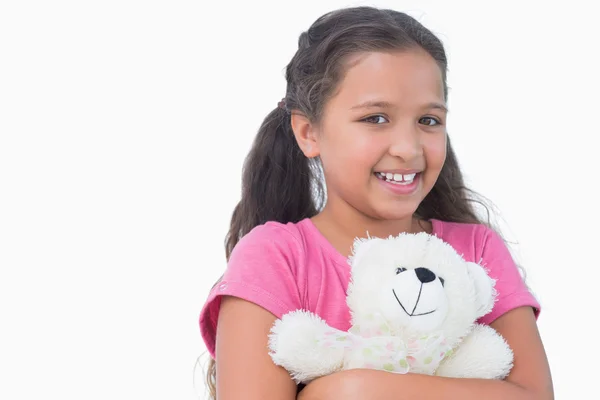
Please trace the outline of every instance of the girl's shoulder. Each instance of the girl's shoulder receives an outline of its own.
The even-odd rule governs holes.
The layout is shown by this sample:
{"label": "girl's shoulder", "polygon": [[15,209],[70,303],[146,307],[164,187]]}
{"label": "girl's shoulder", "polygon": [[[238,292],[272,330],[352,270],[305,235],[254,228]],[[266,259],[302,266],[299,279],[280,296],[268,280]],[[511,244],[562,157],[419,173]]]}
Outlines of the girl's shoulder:
{"label": "girl's shoulder", "polygon": [[541,308],[538,301],[528,288],[523,277],[521,268],[518,267],[513,258],[510,250],[501,235],[494,229],[483,224],[463,223],[436,221],[432,221],[434,234],[451,245],[467,261],[478,263],[484,267],[492,279],[496,282],[495,289],[498,295],[493,309],[490,313],[479,320],[480,323],[489,324],[505,313],[516,308],[526,306],[533,308],[536,318],[539,316]]}
{"label": "girl's shoulder", "polygon": [[436,219],[431,219],[430,221],[432,225],[433,233],[440,237],[443,236],[479,236],[487,234],[490,229],[487,225],[479,223],[473,223],[453,222]]}
{"label": "girl's shoulder", "polygon": [[332,245],[323,237],[310,218],[306,218],[296,222],[283,223],[275,221],[269,221],[254,228],[242,238],[236,247],[245,248],[249,247],[254,248],[259,247],[272,249],[289,255],[294,258],[310,257],[314,253],[331,258],[336,262],[340,262],[345,265],[348,262],[340,259],[341,255],[334,250]]}
{"label": "girl's shoulder", "polygon": [[499,247],[504,248],[506,243],[496,231],[487,225],[479,223],[471,223],[451,222],[433,219],[431,220],[433,231],[432,233],[449,244],[468,261],[479,262],[490,251]]}
{"label": "girl's shoulder", "polygon": [[311,240],[311,236],[307,231],[307,220],[302,220],[298,222],[293,222],[283,223],[275,221],[268,221],[253,228],[252,230],[242,237],[234,250],[238,249],[252,247],[269,248],[283,252],[298,251],[302,250],[306,245],[307,240]]}
{"label": "girl's shoulder", "polygon": [[279,318],[286,313],[303,307],[305,290],[303,277],[304,251],[302,240],[301,226],[294,223],[267,222],[255,227],[241,238],[232,251],[223,275],[219,281],[211,290],[200,315],[200,326],[202,335],[209,353],[214,357],[215,351],[216,329],[222,296],[233,296],[257,304]]}

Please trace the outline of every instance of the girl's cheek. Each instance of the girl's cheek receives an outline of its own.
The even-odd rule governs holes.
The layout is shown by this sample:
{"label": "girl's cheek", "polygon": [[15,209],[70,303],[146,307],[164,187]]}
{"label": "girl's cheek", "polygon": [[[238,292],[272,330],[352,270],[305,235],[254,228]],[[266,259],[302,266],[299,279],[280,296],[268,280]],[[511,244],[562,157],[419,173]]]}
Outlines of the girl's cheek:
{"label": "girl's cheek", "polygon": [[446,156],[446,143],[445,136],[441,137],[434,137],[427,141],[424,145],[424,150],[428,163],[435,164],[433,165],[443,164]]}

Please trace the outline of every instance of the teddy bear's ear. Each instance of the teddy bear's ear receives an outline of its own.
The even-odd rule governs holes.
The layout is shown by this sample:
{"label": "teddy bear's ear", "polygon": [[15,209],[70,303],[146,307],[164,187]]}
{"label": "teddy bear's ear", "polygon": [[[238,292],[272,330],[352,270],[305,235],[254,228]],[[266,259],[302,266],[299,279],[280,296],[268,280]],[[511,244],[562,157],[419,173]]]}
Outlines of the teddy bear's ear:
{"label": "teddy bear's ear", "polygon": [[476,263],[471,262],[467,262],[468,270],[475,287],[477,307],[477,318],[483,317],[492,310],[496,298],[495,281],[490,277],[482,266]]}
{"label": "teddy bear's ear", "polygon": [[353,244],[352,253],[349,258],[349,263],[353,270],[360,266],[363,258],[376,243],[376,242],[382,240],[374,237],[370,237],[368,238],[356,238]]}

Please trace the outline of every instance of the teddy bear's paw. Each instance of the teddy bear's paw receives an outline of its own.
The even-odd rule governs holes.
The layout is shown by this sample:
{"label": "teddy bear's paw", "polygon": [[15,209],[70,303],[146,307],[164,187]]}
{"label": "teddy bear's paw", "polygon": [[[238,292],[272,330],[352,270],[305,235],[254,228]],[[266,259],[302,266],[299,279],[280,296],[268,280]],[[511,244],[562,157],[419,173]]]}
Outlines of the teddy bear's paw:
{"label": "teddy bear's paw", "polygon": [[449,377],[464,378],[491,379],[504,379],[511,371],[513,364],[513,353],[503,337],[492,328],[486,325],[476,324],[471,332],[459,345],[453,354],[444,359],[436,372],[436,375]]}
{"label": "teddy bear's paw", "polygon": [[336,340],[349,334],[330,327],[318,316],[307,311],[300,310],[286,314],[281,319],[276,321],[271,330],[269,337],[269,345],[270,355],[274,363],[286,369],[297,383],[306,383],[317,378],[340,370],[343,364],[345,350],[343,345],[330,346],[328,337],[333,337],[337,344],[344,340]]}

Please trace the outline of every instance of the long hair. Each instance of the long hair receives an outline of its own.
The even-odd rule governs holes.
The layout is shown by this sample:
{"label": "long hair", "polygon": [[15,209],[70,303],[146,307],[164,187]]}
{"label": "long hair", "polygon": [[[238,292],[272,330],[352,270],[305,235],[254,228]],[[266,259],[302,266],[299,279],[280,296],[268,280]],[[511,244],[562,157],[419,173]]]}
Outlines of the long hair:
{"label": "long hair", "polygon": [[[269,221],[284,223],[295,222],[312,217],[320,211],[325,201],[325,193],[318,159],[308,159],[302,153],[293,135],[289,110],[295,110],[317,124],[322,115],[325,104],[335,91],[347,67],[347,57],[358,52],[379,51],[402,51],[414,49],[424,49],[435,61],[441,70],[446,100],[448,95],[447,80],[447,59],[443,44],[434,34],[411,16],[392,10],[361,6],[332,11],[318,18],[299,38],[297,51],[285,69],[287,85],[284,107],[277,107],[264,119],[243,166],[241,199],[234,210],[225,243],[227,260],[239,240],[255,227]],[[483,221],[474,207],[474,203],[484,204],[465,185],[455,153],[448,138],[446,160],[436,184],[417,209],[416,214],[422,219],[437,219],[452,222],[489,224],[489,220]],[[216,399],[216,363],[211,358],[207,371],[206,383],[212,399]]]}

